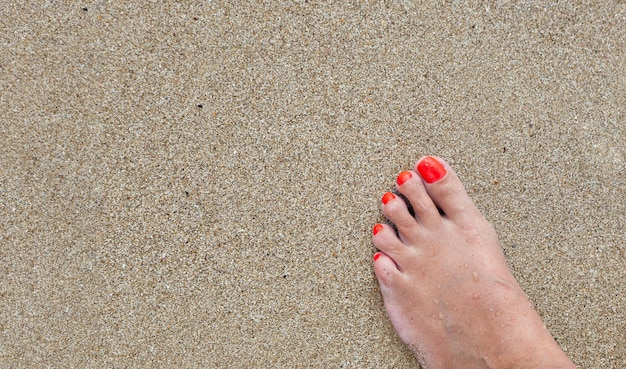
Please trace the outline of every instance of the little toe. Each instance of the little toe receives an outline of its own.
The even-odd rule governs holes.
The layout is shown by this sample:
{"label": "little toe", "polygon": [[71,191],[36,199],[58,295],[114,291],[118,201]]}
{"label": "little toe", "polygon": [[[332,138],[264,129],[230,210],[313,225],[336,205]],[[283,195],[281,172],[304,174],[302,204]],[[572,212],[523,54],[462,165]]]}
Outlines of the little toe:
{"label": "little toe", "polygon": [[399,174],[396,181],[396,186],[399,192],[409,200],[417,219],[422,225],[429,227],[441,221],[441,214],[428,194],[420,177],[420,175],[413,171],[404,171]]}
{"label": "little toe", "polygon": [[458,219],[473,219],[480,216],[480,214],[467,194],[459,178],[449,165],[441,159],[432,156],[428,156],[419,160],[416,166],[416,170],[420,175],[423,180],[425,188],[431,199],[444,213],[449,218],[453,220]]}
{"label": "little toe", "polygon": [[[400,271],[393,260],[383,252],[378,252],[373,255],[374,263],[374,267],[375,273],[382,287],[384,286],[388,287],[393,286],[395,280],[397,280],[401,275]],[[386,293],[383,289],[383,295]]]}

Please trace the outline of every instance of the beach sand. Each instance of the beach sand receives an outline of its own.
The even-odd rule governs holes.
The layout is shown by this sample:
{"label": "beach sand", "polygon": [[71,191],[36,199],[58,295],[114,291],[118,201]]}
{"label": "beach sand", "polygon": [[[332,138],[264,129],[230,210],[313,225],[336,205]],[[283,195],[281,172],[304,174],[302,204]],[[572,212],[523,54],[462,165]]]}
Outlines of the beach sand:
{"label": "beach sand", "polygon": [[388,322],[372,267],[371,225],[383,221],[378,205],[383,192],[392,189],[397,172],[411,168],[422,155],[439,155],[454,166],[479,208],[494,225],[513,272],[563,349],[580,368],[621,368],[625,367],[626,245],[626,2],[617,1],[548,5],[503,2],[499,5],[404,1],[331,3],[310,0],[290,3],[258,2],[181,1],[167,5],[150,2],[53,2],[0,5],[0,368],[180,367],[195,368],[415,368],[417,364]]}

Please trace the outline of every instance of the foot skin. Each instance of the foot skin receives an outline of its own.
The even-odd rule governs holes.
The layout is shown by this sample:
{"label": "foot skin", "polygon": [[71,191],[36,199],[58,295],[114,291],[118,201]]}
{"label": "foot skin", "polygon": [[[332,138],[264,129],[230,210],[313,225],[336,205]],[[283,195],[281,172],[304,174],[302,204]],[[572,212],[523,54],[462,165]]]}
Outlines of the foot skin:
{"label": "foot skin", "polygon": [[410,347],[423,369],[494,368],[576,368],[557,345],[508,268],[494,230],[473,204],[456,174],[442,159],[426,156],[417,163],[415,170],[400,173],[396,185],[398,192],[410,202],[415,215],[411,215],[404,200],[398,195],[387,193],[382,198],[382,212],[395,226],[379,224],[374,226],[373,242],[380,251],[374,255],[374,267],[389,318],[398,335]]}

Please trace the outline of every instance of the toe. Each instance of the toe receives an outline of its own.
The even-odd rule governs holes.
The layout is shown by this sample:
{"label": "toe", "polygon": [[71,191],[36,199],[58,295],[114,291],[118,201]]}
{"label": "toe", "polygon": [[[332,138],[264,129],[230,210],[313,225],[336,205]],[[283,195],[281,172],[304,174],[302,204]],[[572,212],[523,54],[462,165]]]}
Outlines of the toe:
{"label": "toe", "polygon": [[441,216],[436,206],[428,194],[420,177],[415,171],[404,171],[399,174],[396,181],[397,190],[408,199],[412,207],[418,221],[424,226],[429,227],[441,221]]}
{"label": "toe", "polygon": [[399,256],[406,246],[400,241],[394,230],[390,225],[382,224],[376,224],[373,228],[373,242],[376,248],[380,250],[391,257]]}
{"label": "toe", "polygon": [[449,219],[454,220],[474,219],[480,214],[467,194],[460,180],[456,174],[446,162],[439,158],[428,156],[417,162],[416,169],[423,181],[426,191],[432,200],[445,214]]}
{"label": "toe", "polygon": [[383,214],[395,225],[402,239],[415,237],[419,231],[419,225],[414,216],[409,213],[407,206],[404,200],[398,196],[388,192],[383,195],[381,206]]}
{"label": "toe", "polygon": [[373,255],[374,263],[374,267],[375,273],[382,287],[383,286],[389,287],[393,285],[395,280],[397,280],[401,275],[400,271],[393,260],[383,252],[378,252]]}

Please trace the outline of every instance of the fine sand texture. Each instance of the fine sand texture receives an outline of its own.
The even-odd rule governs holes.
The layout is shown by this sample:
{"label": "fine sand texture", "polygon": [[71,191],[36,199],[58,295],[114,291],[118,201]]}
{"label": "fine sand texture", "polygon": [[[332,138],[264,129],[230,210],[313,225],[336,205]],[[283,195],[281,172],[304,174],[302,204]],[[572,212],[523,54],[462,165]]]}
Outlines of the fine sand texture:
{"label": "fine sand texture", "polygon": [[623,0],[550,2],[376,1],[118,1],[1,1],[0,6],[0,368],[415,368],[418,364],[396,336],[386,316],[372,266],[371,226],[383,220],[379,207],[380,195],[393,188],[397,172],[411,168],[422,155],[437,155],[452,163],[481,211],[494,224],[512,270],[559,344],[580,368],[624,368],[626,364],[626,147],[626,4]]}

